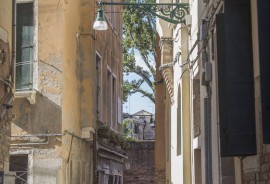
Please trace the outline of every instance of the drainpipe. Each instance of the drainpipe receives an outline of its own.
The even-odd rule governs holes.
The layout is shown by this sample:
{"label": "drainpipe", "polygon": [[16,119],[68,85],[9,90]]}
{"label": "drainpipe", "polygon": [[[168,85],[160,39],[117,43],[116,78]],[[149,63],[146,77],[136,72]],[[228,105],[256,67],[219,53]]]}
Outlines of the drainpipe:
{"label": "drainpipe", "polygon": [[64,135],[62,134],[29,134],[25,135],[19,135],[11,136],[11,138],[14,137],[22,138],[29,137],[46,137],[46,140],[43,142],[31,142],[25,143],[9,144],[12,146],[23,146],[38,145],[46,145],[50,143],[49,137],[62,136]]}
{"label": "drainpipe", "polygon": [[53,134],[33,134],[19,135],[14,135],[10,137],[46,137],[59,136],[63,136],[63,134],[55,134],[51,133]]}
{"label": "drainpipe", "polygon": [[98,173],[99,175],[97,168],[97,163],[98,165],[97,160],[97,130],[93,136],[93,177],[94,175],[93,180],[94,180],[93,183],[98,183],[97,179],[98,177]]}
{"label": "drainpipe", "polygon": [[212,184],[212,147],[211,142],[212,138],[211,133],[212,133],[211,128],[211,99],[210,97],[206,97],[205,99],[204,97],[204,119],[205,125],[204,129],[205,135],[204,134],[205,150],[205,173],[206,171],[205,178],[205,183],[210,184]]}
{"label": "drainpipe", "polygon": [[[12,0],[12,62],[11,69],[12,67],[11,71],[12,81],[14,83],[14,87],[15,85],[15,74],[16,68],[13,67],[15,67],[16,59],[16,0]],[[15,90],[15,86],[14,88]]]}
{"label": "drainpipe", "polygon": [[24,143],[10,144],[12,146],[24,146],[39,145],[48,145],[50,143],[49,138],[50,137],[46,137],[46,138],[45,142],[34,142]]}

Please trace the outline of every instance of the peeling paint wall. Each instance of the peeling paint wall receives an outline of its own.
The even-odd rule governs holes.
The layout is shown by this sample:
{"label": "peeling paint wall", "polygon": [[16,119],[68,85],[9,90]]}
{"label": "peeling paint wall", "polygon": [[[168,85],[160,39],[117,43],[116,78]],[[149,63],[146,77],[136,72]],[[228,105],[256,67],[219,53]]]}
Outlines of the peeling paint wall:
{"label": "peeling paint wall", "polygon": [[[24,131],[30,134],[36,134],[45,133],[48,131],[51,133],[61,133],[61,113],[62,89],[62,47],[62,34],[63,30],[62,26],[63,18],[63,11],[62,4],[51,0],[47,1],[38,1],[38,12],[34,15],[38,20],[38,42],[34,43],[34,44],[38,45],[38,80],[39,78],[37,94],[35,98],[36,102],[35,104],[30,104],[26,98],[16,98],[14,104],[14,109],[13,111],[16,115],[14,124],[20,127]],[[14,129],[14,134],[18,133]]]}
{"label": "peeling paint wall", "polygon": [[62,63],[63,55],[62,57],[63,47],[63,2],[57,2],[53,0],[48,0],[44,1],[38,1],[38,49],[39,47],[38,54],[38,86],[39,92],[60,107],[61,107],[63,90],[62,73]]}
{"label": "peeling paint wall", "polygon": [[[117,81],[117,99],[121,99],[122,93],[122,74],[121,45],[120,41],[122,36],[121,30],[120,15],[116,20],[110,15],[112,22],[111,30],[106,32],[95,33],[92,27],[96,14],[96,1],[90,0],[70,0],[60,1],[50,0],[46,1],[34,0],[36,6],[34,14],[38,20],[37,33],[37,41],[34,48],[38,47],[34,72],[34,82],[37,81],[35,88],[36,95],[34,104],[30,104],[27,98],[16,98],[14,106],[14,111],[16,117],[12,126],[12,131],[13,135],[26,134],[40,134],[48,132],[51,133],[63,133],[62,139],[58,138],[53,138],[48,145],[30,146],[33,147],[33,162],[31,166],[32,170],[32,183],[42,183],[45,179],[39,168],[51,162],[55,161],[57,162],[50,167],[56,174],[46,179],[48,183],[60,183],[64,184],[75,183],[93,183],[93,148],[92,143],[80,138],[82,133],[82,128],[96,128],[97,113],[96,104],[96,97],[97,93],[96,82],[96,51],[104,56],[103,75],[107,76],[107,68],[110,68]],[[111,128],[119,132],[123,131],[119,122],[113,122]],[[104,92],[103,99],[104,107],[106,107],[107,100],[107,96]],[[53,149],[57,157],[49,155],[50,151],[49,149]],[[108,115],[104,112],[103,122],[107,122]],[[105,90],[108,84],[103,76],[104,81],[103,85]],[[35,154],[37,150],[42,150],[42,154]],[[61,155],[61,167],[59,167],[59,155]],[[14,146],[13,151],[20,148]]]}
{"label": "peeling paint wall", "polygon": [[[51,133],[62,134],[62,108],[63,84],[62,80],[63,42],[63,17],[64,13],[63,6],[63,2],[51,0],[42,1],[34,0],[34,18],[37,24],[34,41],[35,48],[36,48],[34,68],[34,89],[36,94],[34,98],[36,102],[31,104],[29,100],[25,97],[21,98],[15,98],[13,112],[15,115],[12,125],[12,136],[27,134],[44,134]],[[28,138],[23,141],[25,143],[30,143],[34,142],[35,144],[27,146],[27,149],[22,149],[22,145],[16,145],[22,142],[22,140],[12,138],[12,145],[11,154],[18,154],[15,150],[28,150],[32,153],[28,155],[33,161],[27,166],[31,172],[28,173],[29,183],[44,183],[53,184],[60,183],[62,157],[61,159],[61,136],[56,137],[52,137],[47,140],[43,137]]]}
{"label": "peeling paint wall", "polygon": [[0,120],[0,171],[4,171],[4,168],[7,163],[9,156],[9,147],[10,125],[11,120],[10,117],[10,111],[2,104],[10,104],[6,102],[8,102],[10,97],[6,95],[11,95],[11,88],[7,87],[9,86],[2,81],[11,79],[12,63],[11,57],[12,35],[12,0],[0,0],[0,52],[1,56],[0,67]]}

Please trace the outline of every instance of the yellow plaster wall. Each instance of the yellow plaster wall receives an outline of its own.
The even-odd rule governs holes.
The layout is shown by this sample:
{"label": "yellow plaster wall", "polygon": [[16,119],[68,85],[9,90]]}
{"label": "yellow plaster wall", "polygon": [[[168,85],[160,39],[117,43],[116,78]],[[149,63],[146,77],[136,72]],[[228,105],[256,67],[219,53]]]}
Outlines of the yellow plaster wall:
{"label": "yellow plaster wall", "polygon": [[8,37],[10,49],[11,52],[12,40],[12,0],[0,0],[0,26],[8,32]]}
{"label": "yellow plaster wall", "polygon": [[[95,2],[92,0],[68,0],[64,2],[64,22],[63,45],[63,80],[62,125],[62,129],[63,131],[67,130],[77,136],[81,137],[81,128],[86,127],[95,127],[96,113],[95,106],[96,102],[95,73],[95,57],[94,44],[95,36],[92,28],[92,24],[95,16],[94,9]],[[62,140],[62,155],[63,159],[62,166],[62,183],[68,184],[71,183],[80,183],[85,182],[89,183],[93,182],[92,170],[93,166],[93,151],[90,143],[82,140],[69,134],[65,134]],[[84,176],[82,173],[90,173]]]}

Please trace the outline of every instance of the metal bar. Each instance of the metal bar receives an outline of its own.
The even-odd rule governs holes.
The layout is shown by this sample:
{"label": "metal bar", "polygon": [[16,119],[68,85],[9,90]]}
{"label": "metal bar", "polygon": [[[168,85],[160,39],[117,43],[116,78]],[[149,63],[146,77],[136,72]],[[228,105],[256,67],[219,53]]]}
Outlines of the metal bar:
{"label": "metal bar", "polygon": [[212,139],[211,132],[212,134],[211,125],[211,98],[207,97],[205,98],[204,99],[204,124],[205,122],[204,129],[205,133],[204,131],[205,151],[205,171],[206,175],[205,179],[205,183],[210,184],[214,183],[213,182],[212,177]]}
{"label": "metal bar", "polygon": [[10,137],[48,137],[51,136],[49,137],[54,136],[63,136],[63,134],[29,134],[25,135],[14,135]]}
{"label": "metal bar", "polygon": [[35,60],[32,60],[28,61],[18,62],[14,65],[18,66],[22,65],[31,64],[37,62]]}
{"label": "metal bar", "polygon": [[187,6],[190,4],[188,3],[125,3],[109,2],[99,2],[99,5],[116,5],[131,6],[165,6],[163,5],[168,6]]}
{"label": "metal bar", "polygon": [[12,146],[21,146],[30,145],[28,146],[32,145],[34,146],[35,145],[48,145],[50,142],[49,136],[46,136],[45,140],[43,141],[45,142],[30,142],[24,143],[10,144]]}
{"label": "metal bar", "polygon": [[[16,88],[16,90],[15,88],[16,92],[23,92],[21,91],[26,92],[31,92],[34,90],[31,88]],[[34,83],[30,83],[28,84],[32,84]]]}
{"label": "metal bar", "polygon": [[103,5],[112,5],[110,6],[120,5],[125,6],[132,7],[141,11],[150,13],[151,14],[157,17],[166,21],[174,24],[185,23],[185,16],[190,13],[189,12],[189,4],[187,3],[128,3],[110,2],[99,2],[98,5],[101,10]]}

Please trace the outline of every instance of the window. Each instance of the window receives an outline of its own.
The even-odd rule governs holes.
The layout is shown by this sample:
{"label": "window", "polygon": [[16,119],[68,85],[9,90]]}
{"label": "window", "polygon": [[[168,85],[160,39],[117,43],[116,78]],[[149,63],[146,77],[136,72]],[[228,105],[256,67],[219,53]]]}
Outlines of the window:
{"label": "window", "polygon": [[118,106],[117,102],[118,104],[117,99],[117,91],[116,82],[116,78],[114,74],[112,77],[112,107],[111,111],[112,115],[112,119],[113,123],[116,123],[117,121],[117,104]]}
{"label": "window", "polygon": [[111,95],[112,97],[111,92],[111,71],[108,67],[107,74],[107,120],[110,126],[112,126],[112,119],[111,115],[112,117],[111,108]]}
{"label": "window", "polygon": [[135,134],[139,134],[139,124],[135,124],[134,134],[135,132]]}
{"label": "window", "polygon": [[117,111],[118,107],[117,92],[117,86],[116,81],[117,83],[116,77],[111,71],[108,67],[107,78],[107,119],[112,129],[113,127],[114,129],[114,123],[118,122],[117,121]]}
{"label": "window", "polygon": [[10,157],[10,161],[9,170],[12,171],[16,172],[16,175],[15,184],[27,184],[28,166],[28,155],[11,155]]}
{"label": "window", "polygon": [[96,69],[97,85],[97,107],[96,105],[97,109],[97,118],[98,120],[102,120],[102,62],[101,58],[97,53],[96,55]]}
{"label": "window", "polygon": [[113,175],[109,175],[109,179],[108,184],[114,184],[115,183],[115,179]]}
{"label": "window", "polygon": [[122,102],[120,97],[118,97],[118,123],[121,124],[122,122]]}
{"label": "window", "polygon": [[33,91],[34,86],[33,77],[33,72],[35,56],[34,52],[36,48],[34,42],[35,25],[34,14],[34,2],[28,3],[17,3],[16,20],[16,62],[15,64],[16,68],[16,75],[15,84],[17,92],[26,91]]}

